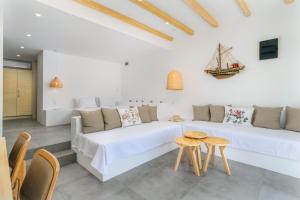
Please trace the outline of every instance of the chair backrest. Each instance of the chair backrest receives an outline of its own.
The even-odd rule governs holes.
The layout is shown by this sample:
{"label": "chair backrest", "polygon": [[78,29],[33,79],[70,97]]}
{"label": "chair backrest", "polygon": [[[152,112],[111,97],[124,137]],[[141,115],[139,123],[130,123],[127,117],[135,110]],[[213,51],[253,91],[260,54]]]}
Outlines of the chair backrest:
{"label": "chair backrest", "polygon": [[54,189],[59,175],[60,167],[58,160],[49,152],[43,149],[39,149],[34,155],[30,166],[28,170],[24,181],[21,187],[20,194],[21,199],[40,200],[51,200]]}
{"label": "chair backrest", "polygon": [[14,185],[16,181],[17,175],[18,177],[19,170],[21,170],[24,159],[29,145],[31,138],[30,134],[24,131],[21,131],[19,135],[9,155],[9,165],[11,168],[12,169],[11,174],[11,179],[12,185]]}

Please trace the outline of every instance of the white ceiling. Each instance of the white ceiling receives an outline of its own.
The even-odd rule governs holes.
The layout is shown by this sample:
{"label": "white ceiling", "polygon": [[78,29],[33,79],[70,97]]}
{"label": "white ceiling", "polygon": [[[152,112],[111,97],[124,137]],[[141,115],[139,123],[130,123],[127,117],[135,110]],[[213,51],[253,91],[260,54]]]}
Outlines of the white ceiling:
{"label": "white ceiling", "polygon": [[[33,0],[4,0],[4,58],[26,60],[33,60],[39,52],[43,49],[56,51],[68,54],[76,55],[98,59],[102,59],[114,61],[126,61],[132,57],[147,53],[147,52],[156,50],[159,47],[123,33],[118,32],[108,28],[68,14],[59,10],[50,7]],[[42,17],[38,18],[34,14],[38,12],[42,14]],[[32,37],[26,37],[26,33],[30,33]],[[26,49],[20,49],[20,46],[24,46]],[[18,53],[22,57],[15,57]]]}
{"label": "white ceiling", "polygon": [[[171,49],[176,48],[177,44],[196,38],[200,45],[205,36],[217,31],[222,31],[223,28],[234,28],[234,21],[239,20],[251,20],[251,16],[247,18],[244,16],[234,0],[227,1],[221,0],[198,0],[219,22],[219,28],[213,28],[209,25],[184,4],[182,0],[148,0],[153,4],[165,11],[194,30],[195,36],[190,36],[170,25],[166,25],[164,21],[127,0],[94,0],[111,8],[136,19],[139,21],[174,37],[174,42],[169,42],[144,31],[138,29],[96,11],[85,7],[71,0],[4,0],[4,58],[17,59],[15,54],[22,54],[20,59],[27,60],[32,60],[41,49],[56,50],[59,52],[98,59],[104,59],[114,61],[126,61],[133,57],[148,53],[152,51]],[[274,7],[279,7],[283,9],[286,6],[283,0],[261,0],[259,1],[248,1],[249,6],[254,16],[258,7],[268,11]],[[34,15],[36,12],[41,13],[43,17],[39,18]],[[26,32],[32,34],[31,39],[25,36]],[[21,44],[26,49],[20,49]]]}

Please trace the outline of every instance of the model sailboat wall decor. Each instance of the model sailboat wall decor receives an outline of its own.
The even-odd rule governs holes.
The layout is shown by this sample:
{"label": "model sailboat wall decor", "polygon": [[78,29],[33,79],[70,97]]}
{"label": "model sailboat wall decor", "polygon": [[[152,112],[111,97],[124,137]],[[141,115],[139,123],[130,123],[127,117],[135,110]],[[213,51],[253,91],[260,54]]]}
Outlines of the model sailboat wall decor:
{"label": "model sailboat wall decor", "polygon": [[210,74],[216,78],[219,79],[223,79],[231,77],[237,74],[242,70],[246,67],[245,66],[232,56],[231,51],[233,49],[232,47],[228,48],[224,46],[221,44],[219,44],[216,51],[215,52],[206,69],[205,70],[206,73]]}

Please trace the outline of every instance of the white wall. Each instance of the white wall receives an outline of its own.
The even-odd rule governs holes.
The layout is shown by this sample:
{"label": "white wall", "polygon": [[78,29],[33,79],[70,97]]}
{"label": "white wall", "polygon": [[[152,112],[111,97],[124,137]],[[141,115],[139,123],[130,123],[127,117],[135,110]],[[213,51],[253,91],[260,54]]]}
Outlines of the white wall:
{"label": "white wall", "polygon": [[[222,18],[218,17],[221,26],[216,29],[207,27],[192,37],[187,37],[179,42],[174,50],[167,52],[166,51],[149,54],[148,56],[130,61],[130,66],[122,71],[122,99],[125,103],[130,99],[134,99],[151,98],[156,101],[163,99],[170,102],[174,101],[180,106],[191,106],[191,104],[205,104],[266,105],[272,106],[283,105],[300,106],[300,53],[300,27],[299,23],[300,15],[300,6],[299,1],[291,6],[286,5],[282,2],[273,4],[269,1],[250,2],[257,5],[253,6],[253,13],[251,17],[237,16],[228,13],[236,13],[235,8],[228,7],[227,15],[223,13]],[[226,46],[234,46],[233,54],[236,58],[246,65],[246,69],[238,75],[228,79],[222,80],[218,80],[209,75],[204,72],[205,67],[211,58],[219,41]],[[268,60],[259,60],[258,55],[259,41],[279,37],[279,58]],[[177,69],[182,72],[185,86],[184,91],[178,92],[165,91],[167,73],[172,69]],[[218,7],[227,9],[228,1],[222,1]]]}
{"label": "white wall", "polygon": [[[44,121],[43,118],[42,110],[52,108],[73,108],[73,99],[81,97],[98,96],[105,98],[109,98],[115,101],[120,101],[120,64],[104,61],[69,55],[44,50],[38,57],[38,121]],[[56,75],[63,83],[63,88],[59,89],[54,89],[49,87],[49,84]]]}
{"label": "white wall", "polygon": [[2,127],[3,121],[2,123],[3,117],[3,3],[4,2],[0,1],[0,95],[0,115],[0,138],[2,135]]}

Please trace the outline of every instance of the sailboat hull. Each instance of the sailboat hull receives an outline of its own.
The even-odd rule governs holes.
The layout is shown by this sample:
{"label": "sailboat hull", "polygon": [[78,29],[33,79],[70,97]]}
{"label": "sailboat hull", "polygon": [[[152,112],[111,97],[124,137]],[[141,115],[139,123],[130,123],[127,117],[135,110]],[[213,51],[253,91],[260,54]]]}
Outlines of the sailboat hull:
{"label": "sailboat hull", "polygon": [[210,74],[216,78],[219,79],[224,79],[229,78],[237,74],[246,67],[242,66],[237,68],[223,69],[218,69],[218,68],[214,70],[205,70],[206,73]]}
{"label": "sailboat hull", "polygon": [[213,76],[217,79],[224,79],[229,78],[235,75],[236,74],[231,74],[233,75],[221,75]]}

